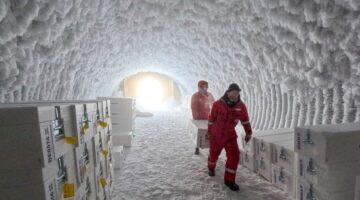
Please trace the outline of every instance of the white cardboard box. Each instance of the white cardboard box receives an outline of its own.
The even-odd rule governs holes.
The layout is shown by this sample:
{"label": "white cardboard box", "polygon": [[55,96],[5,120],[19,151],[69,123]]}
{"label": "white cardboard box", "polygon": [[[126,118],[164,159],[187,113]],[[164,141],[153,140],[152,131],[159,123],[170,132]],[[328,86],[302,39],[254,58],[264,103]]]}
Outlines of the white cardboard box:
{"label": "white cardboard box", "polygon": [[297,164],[297,153],[294,152],[294,142],[292,141],[288,141],[284,142],[275,143],[274,144],[272,156],[273,156],[273,164],[275,164],[294,174],[297,174],[296,169],[295,171]]}
{"label": "white cardboard box", "polygon": [[[284,129],[267,130],[255,132],[252,135],[252,139],[246,145],[245,139],[245,135],[243,134],[241,134],[241,142],[240,144],[242,149],[244,149],[248,146],[250,146],[250,147],[249,151],[254,152],[255,152],[255,144],[254,138],[261,138],[275,135],[279,135],[293,133],[294,131],[294,129],[286,128],[282,128]],[[239,127],[238,125],[237,127]]]}
{"label": "white cardboard box", "polygon": [[298,164],[297,166],[298,176],[306,180],[315,185],[319,188],[323,189],[324,191],[339,192],[352,189],[354,188],[356,178],[356,175],[360,174],[360,161],[354,161],[338,163],[334,163],[329,165],[323,164],[312,158],[300,155],[298,155]]}
{"label": "white cardboard box", "polygon": [[205,148],[209,148],[208,128],[208,121],[206,120],[190,120],[190,122],[189,126],[190,132],[189,131],[192,140],[194,143],[196,147],[204,149]]}
{"label": "white cardboard box", "polygon": [[131,146],[131,142],[132,142],[133,135],[131,131],[115,132],[115,129],[113,129],[112,136],[112,142],[114,146]]}
{"label": "white cardboard box", "polygon": [[296,199],[299,200],[307,200],[309,199],[314,200],[312,199],[321,200],[350,200],[354,198],[354,189],[345,191],[337,192],[330,193],[323,191],[316,186],[307,181],[302,179],[303,178],[298,178],[297,181]]}
{"label": "white cardboard box", "polygon": [[292,172],[287,171],[282,167],[272,164],[272,181],[271,181],[273,184],[281,189],[294,197],[295,197],[296,193],[295,191],[296,187],[296,183],[294,174],[290,173]]}
{"label": "white cardboard box", "polygon": [[251,171],[253,172],[257,172],[257,163],[256,163],[254,154],[248,151],[241,149],[240,150],[240,165],[241,165],[247,168]]}
{"label": "white cardboard box", "polygon": [[54,162],[60,157],[73,149],[76,145],[68,144],[63,138],[57,139],[54,134],[54,130],[53,121],[43,122],[39,124],[29,124],[5,126],[0,126],[1,140],[2,153],[0,153],[0,159],[4,161],[0,166],[0,170],[19,168],[40,168],[45,167]]}
{"label": "white cardboard box", "polygon": [[266,158],[262,157],[264,156],[255,155],[256,163],[258,170],[258,174],[260,175],[267,180],[271,182],[272,178],[272,166],[270,159]]}
{"label": "white cardboard box", "polygon": [[82,183],[78,188],[76,192],[76,200],[85,200],[90,199],[88,200],[96,199],[96,190],[95,175],[93,170],[92,173],[91,173],[86,177],[85,182]]}
{"label": "white cardboard box", "polygon": [[294,139],[294,133],[290,133],[288,134],[274,135],[270,136],[254,138],[255,150],[255,155],[258,155],[271,159],[272,162],[272,154],[274,145],[272,144],[276,143],[280,144],[289,141],[293,141]]}
{"label": "white cardboard box", "polygon": [[77,180],[79,184],[84,182],[86,177],[91,171],[93,172],[96,165],[96,162],[94,153],[95,153],[94,149],[94,145],[93,145],[91,140],[76,148],[75,147],[74,153],[75,151],[76,166],[77,176]]}
{"label": "white cardboard box", "polygon": [[[56,176],[60,170],[59,165],[59,161],[57,160],[52,163],[45,168],[36,168],[32,169],[26,168],[16,168],[12,169],[0,170],[0,188],[8,187],[12,187],[36,184],[41,184],[45,182],[52,177],[56,177]],[[65,167],[70,169],[74,169],[74,176],[76,176],[75,165],[75,161],[74,152],[70,151],[64,155],[60,158]]]}
{"label": "white cardboard box", "polygon": [[78,186],[76,174],[76,169],[74,159],[74,152],[70,152],[65,155],[61,157],[63,165],[61,165],[62,170],[60,170],[59,164],[49,167],[45,169],[38,169],[30,171],[28,170],[14,170],[11,172],[1,174],[1,178],[2,182],[0,188],[1,198],[8,199],[16,200],[27,199],[42,199],[46,200],[61,199],[63,196],[63,187],[65,183],[74,184],[75,190]]}
{"label": "white cardboard box", "polygon": [[295,128],[296,133],[296,137],[294,141],[295,149],[296,152],[303,155],[310,156],[322,163],[328,163],[345,162],[353,160],[359,160],[360,156],[360,123],[347,123],[345,124],[321,125],[314,126],[300,127]]}
{"label": "white cardboard box", "polygon": [[120,169],[122,166],[125,159],[124,151],[123,146],[114,146],[112,151],[113,155],[114,169]]}

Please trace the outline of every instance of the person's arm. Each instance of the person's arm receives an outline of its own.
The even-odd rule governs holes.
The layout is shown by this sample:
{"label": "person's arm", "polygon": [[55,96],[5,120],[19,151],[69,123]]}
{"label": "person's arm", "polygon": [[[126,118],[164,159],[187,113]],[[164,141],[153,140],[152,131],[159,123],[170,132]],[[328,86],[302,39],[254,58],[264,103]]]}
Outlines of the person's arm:
{"label": "person's arm", "polygon": [[246,104],[242,104],[240,119],[242,125],[245,131],[246,135],[245,139],[247,143],[250,139],[252,134],[252,128],[250,123],[248,114],[247,109],[245,105]]}
{"label": "person's arm", "polygon": [[199,103],[194,94],[191,99],[191,108],[193,119],[198,119],[199,117]]}
{"label": "person's arm", "polygon": [[218,113],[217,109],[217,105],[215,104],[213,104],[213,106],[210,112],[208,119],[208,133],[211,134],[212,130],[213,123],[214,123],[217,117]]}

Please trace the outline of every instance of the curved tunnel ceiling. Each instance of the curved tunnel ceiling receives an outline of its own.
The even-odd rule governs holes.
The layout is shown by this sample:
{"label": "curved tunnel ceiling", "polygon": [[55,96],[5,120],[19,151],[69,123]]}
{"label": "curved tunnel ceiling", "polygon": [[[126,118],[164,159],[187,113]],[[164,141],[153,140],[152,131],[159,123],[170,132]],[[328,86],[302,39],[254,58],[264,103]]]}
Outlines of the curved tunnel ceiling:
{"label": "curved tunnel ceiling", "polygon": [[243,89],[242,95],[248,106],[254,127],[259,129],[285,127],[308,124],[334,123],[360,121],[360,1],[356,0],[201,0],[194,1],[180,0],[123,0],[119,1],[101,0],[37,0],[2,0],[0,4],[0,102],[32,100],[69,99],[92,98],[97,96],[110,95],[123,78],[141,71],[152,71],[162,73],[171,77],[184,88],[184,92],[190,94],[194,91],[198,80],[205,79],[209,81],[212,92],[219,97],[231,82],[238,82]]}

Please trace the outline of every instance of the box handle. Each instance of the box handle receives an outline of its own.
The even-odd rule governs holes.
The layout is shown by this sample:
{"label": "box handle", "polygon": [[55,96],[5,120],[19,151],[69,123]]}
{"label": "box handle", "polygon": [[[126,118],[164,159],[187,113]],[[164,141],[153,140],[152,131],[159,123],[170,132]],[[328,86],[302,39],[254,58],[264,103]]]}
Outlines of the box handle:
{"label": "box handle", "polygon": [[310,187],[308,192],[306,196],[306,200],[316,200],[316,198],[314,194],[313,188],[313,184],[310,184]]}
{"label": "box handle", "polygon": [[312,158],[310,158],[308,164],[306,171],[313,175],[313,173],[314,175],[317,171],[314,166],[314,162]]}
{"label": "box handle", "polygon": [[314,143],[311,138],[310,130],[307,130],[306,137],[305,141],[304,139],[303,142],[305,144],[313,145]]}
{"label": "box handle", "polygon": [[287,158],[285,154],[285,150],[284,147],[281,147],[280,152],[280,156],[279,154],[280,159],[284,160],[288,159]]}
{"label": "box handle", "polygon": [[279,173],[279,175],[278,180],[282,183],[284,184],[285,182],[285,178],[282,166]]}
{"label": "box handle", "polygon": [[260,151],[264,151],[263,152],[266,150],[264,144],[262,140],[260,146]]}
{"label": "box handle", "polygon": [[66,182],[67,178],[66,166],[65,168],[64,164],[63,157],[59,157],[61,158],[58,158],[58,166],[59,170],[57,174],[56,180],[60,183],[62,183]]}

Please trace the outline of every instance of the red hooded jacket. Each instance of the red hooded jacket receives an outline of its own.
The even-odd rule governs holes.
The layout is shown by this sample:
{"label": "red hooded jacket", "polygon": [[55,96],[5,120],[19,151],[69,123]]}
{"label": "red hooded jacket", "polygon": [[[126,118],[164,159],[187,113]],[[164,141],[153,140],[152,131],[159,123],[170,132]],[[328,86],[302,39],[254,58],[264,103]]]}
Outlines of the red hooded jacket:
{"label": "red hooded jacket", "polygon": [[191,101],[191,107],[193,119],[202,120],[207,120],[211,109],[211,107],[215,100],[211,93],[208,92],[207,95],[205,95],[199,92],[197,92],[192,96]]}
{"label": "red hooded jacket", "polygon": [[237,137],[236,133],[235,128],[239,121],[241,121],[247,136],[252,134],[252,130],[248,115],[247,109],[244,103],[240,100],[235,106],[231,107],[226,104],[224,100],[220,99],[214,103],[211,112],[209,116],[209,121],[208,130],[212,137],[216,140],[221,141],[231,139],[236,139]]}

